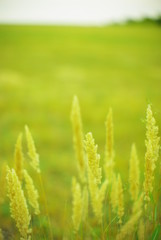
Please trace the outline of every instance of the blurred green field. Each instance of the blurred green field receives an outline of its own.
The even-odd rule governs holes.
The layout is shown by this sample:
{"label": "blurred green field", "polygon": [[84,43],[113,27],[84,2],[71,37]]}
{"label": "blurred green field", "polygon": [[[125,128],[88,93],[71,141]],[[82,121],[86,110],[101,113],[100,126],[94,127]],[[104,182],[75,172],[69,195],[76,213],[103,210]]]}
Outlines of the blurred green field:
{"label": "blurred green field", "polygon": [[[71,106],[73,97],[75,94],[79,97],[85,133],[92,131],[98,145],[98,150],[103,158],[105,139],[105,120],[109,107],[113,107],[114,121],[114,133],[116,169],[120,171],[125,183],[128,179],[128,166],[131,144],[135,141],[142,170],[144,165],[145,117],[145,112],[148,103],[152,103],[153,110],[159,126],[161,129],[161,28],[156,25],[132,25],[101,27],[24,26],[14,26],[0,25],[0,147],[0,164],[5,160],[9,162],[10,167],[13,163],[13,155],[15,143],[19,132],[24,131],[24,125],[28,124],[35,140],[40,157],[42,173],[44,179],[53,229],[56,236],[60,236],[67,227],[71,209],[71,177],[76,174],[75,157],[72,144],[72,131],[70,119]],[[7,219],[6,210],[2,210],[3,219]]]}

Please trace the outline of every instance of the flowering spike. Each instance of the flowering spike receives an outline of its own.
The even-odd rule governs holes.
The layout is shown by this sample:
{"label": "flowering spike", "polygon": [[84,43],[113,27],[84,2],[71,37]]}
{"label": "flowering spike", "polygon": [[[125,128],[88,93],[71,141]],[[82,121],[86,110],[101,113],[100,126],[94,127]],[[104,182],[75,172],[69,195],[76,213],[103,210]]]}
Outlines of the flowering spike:
{"label": "flowering spike", "polygon": [[94,178],[94,182],[95,180],[97,184],[99,184],[101,183],[102,173],[101,168],[99,166],[100,159],[100,155],[98,154],[97,153],[97,145],[95,145],[95,143],[94,139],[92,135],[92,133],[87,133],[86,138],[85,144],[86,148],[87,155],[88,159],[88,166],[89,170],[93,176]]}
{"label": "flowering spike", "polygon": [[80,111],[79,102],[77,96],[75,96],[73,100],[72,110],[71,117],[73,128],[73,139],[75,151],[78,163],[78,169],[81,181],[84,182],[85,180],[85,162],[84,158],[83,141],[83,133],[82,126],[81,115]]}
{"label": "flowering spike", "polygon": [[[151,107],[149,104],[147,109],[146,124],[146,130],[147,128],[146,135],[146,139],[145,143],[146,147],[145,162],[145,168],[144,177],[145,175],[144,182],[144,200],[147,202],[151,201],[150,200],[150,194],[152,193],[153,189],[154,170],[156,166],[156,162],[158,158],[159,150],[159,143],[160,139],[158,136],[158,127],[156,126],[156,122],[152,112]],[[147,205],[146,203],[145,208]]]}
{"label": "flowering spike", "polygon": [[26,170],[24,170],[24,177],[26,185],[27,192],[27,196],[29,203],[34,209],[34,211],[35,215],[41,214],[40,213],[38,199],[39,197],[37,189],[35,189],[35,186],[34,186],[32,178],[31,178]]}
{"label": "flowering spike", "polygon": [[27,125],[26,124],[25,129],[27,142],[28,148],[28,154],[31,160],[31,162],[30,163],[33,168],[39,173],[40,173],[39,160],[39,156],[36,151],[35,145],[31,134]]}
{"label": "flowering spike", "polygon": [[10,200],[10,205],[11,217],[16,221],[16,225],[20,233],[21,237],[25,240],[27,240],[30,232],[29,226],[31,218],[29,214],[27,205],[23,190],[22,190],[20,182],[18,178],[14,169],[10,170],[8,167],[7,174],[7,180],[8,196]]}

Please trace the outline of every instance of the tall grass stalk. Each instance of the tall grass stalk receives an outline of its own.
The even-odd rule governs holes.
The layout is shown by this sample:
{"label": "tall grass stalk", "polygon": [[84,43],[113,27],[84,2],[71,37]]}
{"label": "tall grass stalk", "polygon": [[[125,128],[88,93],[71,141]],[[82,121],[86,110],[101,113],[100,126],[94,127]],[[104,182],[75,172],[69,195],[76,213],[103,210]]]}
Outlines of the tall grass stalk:
{"label": "tall grass stalk", "polygon": [[52,227],[49,215],[49,213],[47,205],[47,200],[45,191],[44,186],[42,179],[41,171],[40,170],[39,155],[36,150],[35,144],[31,133],[27,125],[25,127],[26,137],[28,149],[28,154],[30,158],[30,163],[34,170],[37,172],[39,181],[42,194],[43,198],[45,212],[47,217],[49,229],[49,235],[51,240],[53,239]]}

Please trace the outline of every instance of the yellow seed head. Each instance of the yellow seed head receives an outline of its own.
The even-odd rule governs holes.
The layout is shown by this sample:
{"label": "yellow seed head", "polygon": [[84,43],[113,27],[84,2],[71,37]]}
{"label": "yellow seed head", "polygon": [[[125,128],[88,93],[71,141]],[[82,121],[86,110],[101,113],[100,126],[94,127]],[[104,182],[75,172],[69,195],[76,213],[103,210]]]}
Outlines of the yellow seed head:
{"label": "yellow seed head", "polygon": [[97,145],[95,145],[95,142],[91,132],[86,135],[86,139],[85,144],[88,160],[88,167],[91,175],[92,174],[94,178],[94,182],[95,180],[97,184],[99,184],[101,183],[102,173],[101,168],[99,166],[100,159],[100,155],[98,154],[97,153]]}
{"label": "yellow seed head", "polygon": [[155,165],[156,160],[157,161],[159,153],[159,144],[160,138],[158,136],[158,126],[156,126],[156,121],[154,117],[153,116],[152,109],[151,111],[151,107],[152,106],[148,105],[147,111],[146,124],[147,122],[146,127],[147,131],[146,132],[146,137],[147,139],[146,144],[149,144],[147,143],[150,139],[151,140],[153,156],[152,158]]}
{"label": "yellow seed head", "polygon": [[114,161],[114,157],[113,142],[113,124],[112,109],[110,109],[108,114],[107,117],[106,124],[105,122],[106,128],[106,138],[105,155],[105,171],[106,179],[110,182],[112,181],[114,172],[114,165],[115,165]]}
{"label": "yellow seed head", "polygon": [[83,134],[82,125],[80,109],[78,99],[76,95],[73,100],[72,110],[71,117],[73,129],[73,139],[76,156],[78,164],[78,169],[81,181],[84,182],[85,174],[85,162],[84,158],[83,141]]}
{"label": "yellow seed head", "polygon": [[117,195],[118,188],[117,183],[118,183],[115,175],[114,174],[112,182],[111,195],[110,194],[111,198],[111,204],[113,213],[116,213],[117,208],[118,204],[118,193]]}
{"label": "yellow seed head", "polygon": [[98,223],[101,224],[102,220],[103,212],[103,202],[105,198],[105,195],[108,183],[107,180],[102,184],[100,188],[98,186],[94,178],[93,174],[89,171],[88,176],[89,188],[91,200],[93,211],[96,217]]}
{"label": "yellow seed head", "polygon": [[72,183],[73,200],[72,204],[73,206],[73,211],[72,218],[74,231],[75,233],[78,232],[82,218],[82,206],[83,206],[81,190],[80,185],[76,180],[74,177]]}
{"label": "yellow seed head", "polygon": [[[159,150],[159,143],[160,139],[158,136],[158,127],[156,126],[156,122],[152,112],[151,107],[149,104],[147,109],[146,124],[146,130],[147,128],[146,134],[146,138],[147,138],[145,142],[146,147],[145,162],[145,168],[144,177],[145,175],[144,182],[144,200],[147,202],[151,201],[150,200],[150,194],[152,193],[153,189],[154,170],[156,166],[156,162],[158,158]],[[147,203],[145,206],[146,207]]]}
{"label": "yellow seed head", "polygon": [[14,157],[14,168],[18,177],[20,181],[22,181],[23,173],[23,162],[24,160],[22,148],[22,133],[20,133],[17,140],[15,148]]}
{"label": "yellow seed head", "polygon": [[107,180],[102,184],[100,188],[99,189],[99,184],[101,184],[102,172],[101,168],[99,166],[100,159],[100,155],[98,154],[97,153],[97,145],[95,145],[95,142],[93,138],[92,133],[88,133],[86,136],[85,145],[87,154],[88,162],[88,180],[89,188],[91,199],[93,211],[97,219],[98,223],[101,223],[102,221],[102,213],[103,203],[105,196],[107,186],[108,182]]}
{"label": "yellow seed head", "polygon": [[38,199],[39,197],[37,189],[35,189],[35,186],[34,186],[32,178],[31,178],[26,170],[24,170],[24,177],[26,185],[27,194],[27,198],[29,202],[30,205],[34,208],[34,212],[36,215],[40,214]]}
{"label": "yellow seed head", "polygon": [[119,174],[118,176],[118,181],[117,185],[118,189],[117,191],[118,197],[118,212],[119,224],[122,224],[122,218],[124,214],[124,200],[123,191],[122,182]]}
{"label": "yellow seed head", "polygon": [[130,190],[131,198],[134,202],[138,197],[139,189],[139,166],[137,154],[135,144],[132,145],[132,146],[130,162],[129,176]]}
{"label": "yellow seed head", "polygon": [[7,174],[7,180],[8,196],[10,200],[10,205],[11,217],[16,221],[16,225],[19,231],[22,238],[23,239],[27,240],[30,232],[29,226],[31,218],[29,214],[27,205],[23,190],[22,190],[20,182],[16,174],[14,169],[10,170],[8,167]]}
{"label": "yellow seed head", "polygon": [[98,194],[98,190],[99,192],[98,186],[93,175],[89,169],[88,174],[88,182],[90,194],[92,206],[93,208],[94,213],[96,211],[94,210],[96,206],[96,197]]}
{"label": "yellow seed head", "polygon": [[35,145],[31,134],[29,130],[28,126],[25,126],[26,137],[27,141],[28,149],[28,154],[31,160],[31,162],[30,163],[33,168],[39,173],[40,173],[39,160],[39,156],[36,151]]}

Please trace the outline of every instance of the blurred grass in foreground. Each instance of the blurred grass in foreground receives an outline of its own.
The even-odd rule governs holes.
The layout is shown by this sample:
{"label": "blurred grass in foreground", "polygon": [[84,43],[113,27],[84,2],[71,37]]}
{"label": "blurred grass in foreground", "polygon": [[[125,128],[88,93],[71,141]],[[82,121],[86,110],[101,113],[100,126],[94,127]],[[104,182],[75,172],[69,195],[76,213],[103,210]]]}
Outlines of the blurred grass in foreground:
{"label": "blurred grass in foreground", "polygon": [[[0,115],[0,134],[1,138],[0,155],[0,162],[6,160],[12,164],[14,147],[18,134],[24,129],[24,125],[28,124],[33,134],[40,157],[42,173],[43,174],[53,227],[55,234],[59,236],[62,232],[62,228],[68,227],[67,222],[69,217],[70,203],[71,177],[75,174],[76,168],[72,140],[72,130],[70,120],[71,107],[73,95],[77,93],[80,103],[85,132],[92,131],[98,145],[98,150],[103,157],[105,141],[105,120],[109,107],[113,107],[114,119],[114,136],[116,168],[120,170],[126,184],[128,173],[128,162],[130,155],[131,143],[135,141],[142,169],[144,164],[145,114],[147,103],[152,103],[157,123],[161,129],[161,112],[160,108],[161,100],[161,28],[156,25],[145,25],[98,27],[63,27],[41,26],[7,26],[0,25]],[[7,211],[3,208],[3,219]]]}

